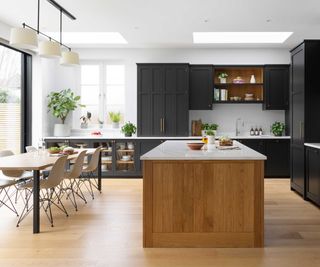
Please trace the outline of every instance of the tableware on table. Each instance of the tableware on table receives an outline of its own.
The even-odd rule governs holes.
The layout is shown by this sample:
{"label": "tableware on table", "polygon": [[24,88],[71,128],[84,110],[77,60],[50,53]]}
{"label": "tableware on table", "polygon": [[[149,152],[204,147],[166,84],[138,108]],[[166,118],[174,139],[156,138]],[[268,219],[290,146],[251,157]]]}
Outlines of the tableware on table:
{"label": "tableware on table", "polygon": [[123,155],[121,159],[121,160],[126,161],[130,161],[131,160],[131,156],[129,155]]}
{"label": "tableware on table", "polygon": [[202,146],[203,148],[204,143],[196,142],[198,143],[194,142],[188,142],[187,145],[191,150],[201,150]]}

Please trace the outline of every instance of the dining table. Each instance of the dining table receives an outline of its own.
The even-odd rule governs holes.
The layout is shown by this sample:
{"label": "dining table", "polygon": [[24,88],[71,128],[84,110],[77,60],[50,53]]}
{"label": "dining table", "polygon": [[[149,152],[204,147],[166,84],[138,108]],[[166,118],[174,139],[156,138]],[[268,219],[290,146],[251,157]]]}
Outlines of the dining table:
{"label": "dining table", "polygon": [[[40,177],[41,179],[40,171],[44,170],[49,167],[53,166],[59,157],[59,155],[54,155],[50,154],[47,150],[39,150],[34,152],[24,153],[3,157],[0,160],[0,170],[14,170],[33,171],[33,234],[40,233],[40,197],[39,199],[40,191]],[[68,161],[75,159],[81,151],[86,150],[86,155],[89,156],[93,154],[95,150],[94,148],[89,148],[87,149],[76,149],[74,154],[68,155]],[[98,164],[97,174],[98,182],[98,189],[101,193],[101,155],[100,153]]]}

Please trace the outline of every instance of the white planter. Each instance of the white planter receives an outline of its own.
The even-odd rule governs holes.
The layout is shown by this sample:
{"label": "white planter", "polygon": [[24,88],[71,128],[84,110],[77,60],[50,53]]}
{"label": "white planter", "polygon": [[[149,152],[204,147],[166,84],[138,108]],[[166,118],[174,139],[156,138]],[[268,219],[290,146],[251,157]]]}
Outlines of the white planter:
{"label": "white planter", "polygon": [[225,84],[226,82],[226,78],[220,78],[220,83],[221,83]]}
{"label": "white planter", "polygon": [[207,136],[208,144],[214,144],[215,142],[215,136]]}
{"label": "white planter", "polygon": [[119,122],[112,122],[112,128],[119,128]]}
{"label": "white planter", "polygon": [[71,132],[71,129],[69,125],[67,124],[55,124],[54,127],[54,136],[59,137],[61,137],[70,136]]}

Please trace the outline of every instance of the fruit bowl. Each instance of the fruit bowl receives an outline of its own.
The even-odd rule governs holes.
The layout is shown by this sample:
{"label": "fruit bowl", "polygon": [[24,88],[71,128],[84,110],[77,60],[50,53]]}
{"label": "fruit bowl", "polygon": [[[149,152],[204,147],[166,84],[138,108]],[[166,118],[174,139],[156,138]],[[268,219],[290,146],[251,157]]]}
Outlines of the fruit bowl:
{"label": "fruit bowl", "polygon": [[191,150],[199,150],[203,147],[204,143],[194,142],[188,142],[187,145]]}

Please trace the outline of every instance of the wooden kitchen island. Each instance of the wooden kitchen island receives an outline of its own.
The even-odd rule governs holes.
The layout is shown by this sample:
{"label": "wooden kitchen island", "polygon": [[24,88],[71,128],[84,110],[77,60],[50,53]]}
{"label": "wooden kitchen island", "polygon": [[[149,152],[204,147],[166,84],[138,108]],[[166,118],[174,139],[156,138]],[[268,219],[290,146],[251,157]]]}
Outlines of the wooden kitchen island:
{"label": "wooden kitchen island", "polygon": [[191,150],[187,147],[187,141],[167,141],[140,157],[143,162],[143,247],[264,247],[264,164],[265,156],[235,141],[240,150],[219,150],[212,144],[208,150],[197,151]]}

